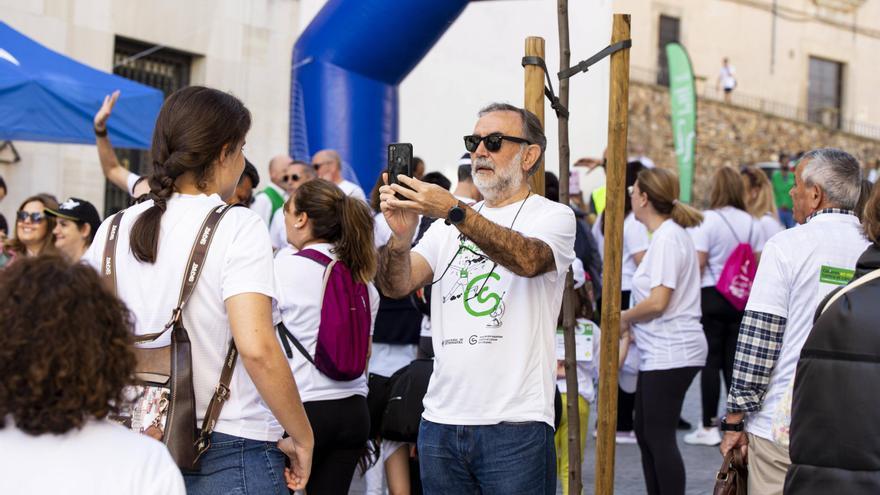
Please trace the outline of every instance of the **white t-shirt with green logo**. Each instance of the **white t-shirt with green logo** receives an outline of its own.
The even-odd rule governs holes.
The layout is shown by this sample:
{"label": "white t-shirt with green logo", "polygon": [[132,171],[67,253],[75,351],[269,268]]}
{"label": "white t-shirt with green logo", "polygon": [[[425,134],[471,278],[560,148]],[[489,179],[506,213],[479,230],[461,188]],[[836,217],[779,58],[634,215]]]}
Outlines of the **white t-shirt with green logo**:
{"label": "white t-shirt with green logo", "polygon": [[688,232],[670,219],[666,219],[653,233],[650,244],[642,261],[637,268],[632,280],[632,291],[633,307],[648,298],[653,288],[663,286],[673,290],[669,302],[662,314],[650,320],[634,323],[632,327],[635,345],[638,349],[640,357],[639,371],[664,370],[705,365],[708,349],[701,322],[700,295],[700,277],[696,251]]}
{"label": "white t-shirt with green logo", "polygon": [[852,277],[855,265],[860,255],[868,248],[869,241],[863,236],[858,218],[853,215],[834,213],[823,213],[812,218],[808,223],[781,232],[770,239],[764,247],[746,310],[773,314],[787,319],[780,355],[773,369],[761,409],[749,415],[746,425],[747,432],[773,441],[772,426],[775,416],[789,413],[779,406],[794,376],[801,349],[812,328],[814,313],[820,301],[832,290],[847,283]]}
{"label": "white t-shirt with green logo", "polygon": [[571,208],[533,194],[524,201],[498,208],[488,208],[482,202],[473,206],[481,215],[495,223],[546,243],[554,254],[555,270],[532,278],[520,277],[492,261],[470,240],[463,238],[457,228],[440,221],[434,223],[413,251],[430,263],[436,283],[432,290],[431,313],[435,366],[424,402],[423,418],[436,423],[459,425],[489,425],[507,421],[540,421],[552,425],[554,417],[553,404],[556,366],[555,335],[566,273],[574,258],[575,218]]}

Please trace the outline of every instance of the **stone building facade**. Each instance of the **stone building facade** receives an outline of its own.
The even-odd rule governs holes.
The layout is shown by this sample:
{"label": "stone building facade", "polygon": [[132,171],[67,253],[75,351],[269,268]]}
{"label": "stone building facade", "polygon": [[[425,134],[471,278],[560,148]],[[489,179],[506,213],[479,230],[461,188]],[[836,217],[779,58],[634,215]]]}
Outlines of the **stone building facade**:
{"label": "stone building facade", "polygon": [[[121,64],[148,68],[153,79],[161,79],[180,67],[178,85],[205,85],[231,92],[245,103],[252,113],[252,125],[245,150],[246,155],[265,175],[270,157],[287,151],[291,47],[301,29],[300,0],[255,0],[241,1],[187,0],[158,0],[147,2],[132,0],[0,0],[4,23],[49,48],[100,70],[112,73]],[[9,186],[9,195],[0,205],[0,211],[9,219],[24,198],[39,191],[53,193],[61,199],[72,196],[90,200],[103,213],[108,189],[98,163],[95,146],[14,141],[22,161],[12,164],[0,164],[0,174]],[[148,50],[155,52],[134,62],[122,62],[123,46],[129,55]],[[9,151],[2,151],[0,159],[10,159]]]}
{"label": "stone building facade", "polygon": [[[850,152],[865,164],[880,160],[880,141],[846,133],[808,122],[784,118],[706,98],[699,98],[697,106],[697,139],[695,163],[694,198],[697,205],[703,206],[707,203],[712,173],[719,167],[774,161],[779,153],[795,153],[821,147],[837,147]],[[664,86],[634,82],[630,84],[629,121],[629,143],[631,150],[641,146],[649,157],[659,166],[675,169],[676,165],[670,116],[669,92]]]}
{"label": "stone building facade", "polygon": [[[880,51],[880,0],[614,0],[614,11],[632,13],[632,38],[631,65],[635,69],[662,73],[665,59],[664,45],[670,41],[680,42],[688,51],[698,83],[697,91],[707,96],[720,97],[717,87],[723,58],[727,57],[735,69],[737,85],[732,95],[754,99],[758,98],[792,108],[790,114],[819,121],[825,119],[846,129],[876,138],[880,131],[880,100],[875,96],[880,83],[880,71],[876,70],[877,55]],[[866,126],[873,126],[869,133],[864,132]]]}

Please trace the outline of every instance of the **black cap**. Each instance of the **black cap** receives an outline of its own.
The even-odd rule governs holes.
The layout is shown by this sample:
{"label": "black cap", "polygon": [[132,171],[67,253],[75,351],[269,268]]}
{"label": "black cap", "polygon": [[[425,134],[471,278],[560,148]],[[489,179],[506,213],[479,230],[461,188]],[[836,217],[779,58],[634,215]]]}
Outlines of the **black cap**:
{"label": "black cap", "polygon": [[95,207],[90,202],[77,198],[71,197],[59,205],[59,207],[55,210],[48,208],[43,209],[46,215],[62,218],[82,223],[86,223],[90,225],[92,234],[96,232],[101,222],[100,217]]}

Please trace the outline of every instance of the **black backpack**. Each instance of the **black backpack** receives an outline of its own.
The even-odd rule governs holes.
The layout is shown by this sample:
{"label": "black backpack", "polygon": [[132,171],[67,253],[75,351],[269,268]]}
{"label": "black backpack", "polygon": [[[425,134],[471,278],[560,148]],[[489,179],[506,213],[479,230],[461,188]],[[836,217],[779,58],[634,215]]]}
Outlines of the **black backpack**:
{"label": "black backpack", "polygon": [[424,408],[423,402],[434,366],[433,359],[417,359],[393,374],[388,383],[388,397],[384,412],[381,419],[381,436],[385,439],[403,442],[416,442],[418,434],[419,426]]}

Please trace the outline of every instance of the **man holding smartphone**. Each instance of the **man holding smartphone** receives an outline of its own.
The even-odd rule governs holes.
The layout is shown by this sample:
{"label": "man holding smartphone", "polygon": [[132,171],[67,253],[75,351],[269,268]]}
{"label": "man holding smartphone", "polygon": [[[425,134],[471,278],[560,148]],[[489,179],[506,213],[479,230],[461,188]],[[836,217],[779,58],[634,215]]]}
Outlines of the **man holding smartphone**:
{"label": "man holding smartphone", "polygon": [[[575,219],[571,209],[530,192],[528,176],[536,171],[547,143],[536,115],[512,105],[495,103],[481,110],[473,134],[464,138],[466,149],[471,153],[474,184],[486,200],[470,207],[442,188],[400,174],[398,184],[380,187],[381,209],[394,235],[381,250],[377,284],[390,297],[404,297],[424,285],[433,284],[431,307],[435,365],[427,393],[418,444],[423,486],[425,494],[490,492],[505,493],[556,493],[554,434],[555,332],[566,273],[574,258]],[[443,219],[433,224],[414,248],[410,247],[420,214]]]}

